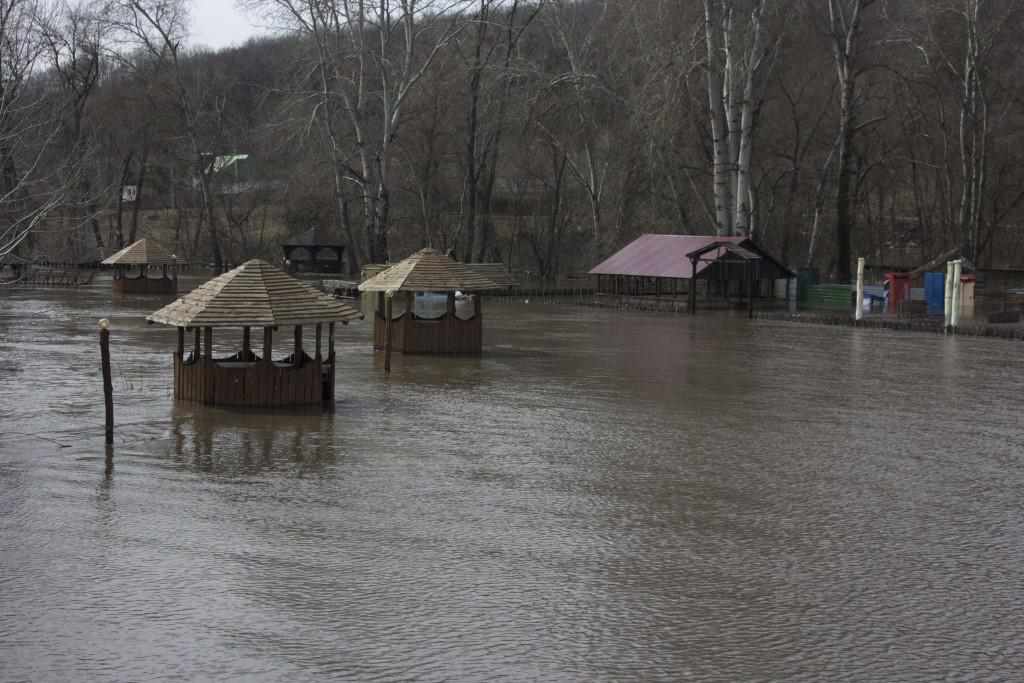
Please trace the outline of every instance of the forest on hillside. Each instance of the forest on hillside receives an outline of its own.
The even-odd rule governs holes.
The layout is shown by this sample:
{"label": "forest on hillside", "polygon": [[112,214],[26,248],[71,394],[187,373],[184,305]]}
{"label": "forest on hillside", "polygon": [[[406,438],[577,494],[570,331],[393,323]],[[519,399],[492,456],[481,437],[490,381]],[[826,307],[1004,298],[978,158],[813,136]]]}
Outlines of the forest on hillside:
{"label": "forest on hillside", "polygon": [[278,259],[280,239],[314,228],[346,245],[350,268],[397,259],[423,245],[452,250],[461,260],[496,261],[547,280],[584,269],[642,233],[747,234],[794,268],[812,267],[837,281],[847,281],[857,255],[881,266],[915,265],[953,247],[980,265],[1024,264],[1024,102],[1021,97],[1023,0],[239,0],[246,10],[279,28],[277,36],[214,52],[190,47],[186,0],[0,0],[0,264],[10,259],[106,254],[153,229],[183,258],[222,265],[258,255]]}

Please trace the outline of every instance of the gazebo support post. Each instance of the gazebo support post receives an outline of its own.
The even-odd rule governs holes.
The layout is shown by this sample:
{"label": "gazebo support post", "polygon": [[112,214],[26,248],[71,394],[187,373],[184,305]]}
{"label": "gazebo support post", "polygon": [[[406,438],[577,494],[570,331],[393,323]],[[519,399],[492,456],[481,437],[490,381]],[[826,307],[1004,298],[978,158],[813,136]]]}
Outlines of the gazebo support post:
{"label": "gazebo support post", "polygon": [[263,328],[263,363],[267,365],[272,365],[272,348],[273,328],[268,326]]}
{"label": "gazebo support post", "polygon": [[250,359],[251,351],[251,330],[249,326],[243,326],[243,333],[242,346],[241,361],[247,361]]}
{"label": "gazebo support post", "polygon": [[446,314],[450,319],[454,319],[455,315],[455,292],[450,290],[447,294],[446,305]]}
{"label": "gazebo support post", "polygon": [[203,328],[204,340],[204,358],[207,360],[212,362],[213,356],[213,328],[208,326]]}
{"label": "gazebo support post", "polygon": [[328,326],[328,359],[333,365],[335,352],[334,341],[335,323],[331,322]]}
{"label": "gazebo support post", "polygon": [[193,328],[194,338],[194,343],[193,358],[195,362],[198,362],[201,357],[201,332],[199,327]]}
{"label": "gazebo support post", "polygon": [[184,359],[184,328],[178,326],[177,331],[177,357],[179,361]]}
{"label": "gazebo support post", "polygon": [[322,324],[318,323],[315,326],[315,359],[317,362],[321,362],[322,358],[321,335],[322,337]]}
{"label": "gazebo support post", "polygon": [[301,367],[304,353],[303,350],[303,332],[301,324],[294,327],[294,343],[293,366],[296,367]]}

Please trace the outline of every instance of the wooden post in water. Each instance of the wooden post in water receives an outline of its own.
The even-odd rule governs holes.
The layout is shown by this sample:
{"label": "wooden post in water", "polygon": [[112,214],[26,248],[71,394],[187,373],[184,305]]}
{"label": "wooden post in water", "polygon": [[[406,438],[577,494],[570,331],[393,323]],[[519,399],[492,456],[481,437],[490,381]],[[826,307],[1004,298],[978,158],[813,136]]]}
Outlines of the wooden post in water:
{"label": "wooden post in water", "polygon": [[250,360],[251,344],[251,330],[249,326],[243,326],[242,353],[241,361],[246,361]]}
{"label": "wooden post in water", "polygon": [[953,261],[948,261],[946,265],[946,273],[944,295],[944,330],[949,333],[952,323],[952,307],[953,285]]}
{"label": "wooden post in water", "polygon": [[953,297],[951,309],[951,326],[955,331],[959,326],[961,311],[961,303],[962,287],[961,283],[962,269],[962,261],[958,259],[954,262],[953,271]]}
{"label": "wooden post in water", "polygon": [[855,301],[855,320],[860,322],[863,318],[864,281],[865,260],[864,257],[859,257],[857,261],[857,273]]}
{"label": "wooden post in water", "polygon": [[392,292],[387,292],[385,296],[385,373],[389,375],[391,362],[392,340]]}
{"label": "wooden post in water", "polygon": [[109,345],[109,320],[105,318],[99,321],[100,333],[100,344],[105,412],[105,442],[108,446],[113,444],[113,436],[114,424],[113,415],[112,384]]}

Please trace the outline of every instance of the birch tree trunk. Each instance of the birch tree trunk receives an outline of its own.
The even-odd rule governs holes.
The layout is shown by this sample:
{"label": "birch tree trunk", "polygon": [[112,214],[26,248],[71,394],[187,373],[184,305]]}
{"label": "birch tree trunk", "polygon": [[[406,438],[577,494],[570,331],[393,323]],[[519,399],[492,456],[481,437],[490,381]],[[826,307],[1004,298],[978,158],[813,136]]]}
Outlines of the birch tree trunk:
{"label": "birch tree trunk", "polygon": [[749,235],[753,224],[753,191],[751,171],[755,139],[755,119],[765,64],[765,56],[762,18],[768,7],[768,0],[755,0],[746,21],[739,21],[735,0],[704,0],[706,56],[706,79],[712,146],[712,168],[716,231],[720,235]]}
{"label": "birch tree trunk", "polygon": [[720,15],[720,10],[715,0],[704,0],[706,45],[707,55],[706,75],[712,139],[713,169],[713,187],[716,228],[717,235],[727,235],[732,224],[730,163],[728,156],[728,131],[723,100],[725,71],[722,65],[721,49],[720,45],[723,19]]}

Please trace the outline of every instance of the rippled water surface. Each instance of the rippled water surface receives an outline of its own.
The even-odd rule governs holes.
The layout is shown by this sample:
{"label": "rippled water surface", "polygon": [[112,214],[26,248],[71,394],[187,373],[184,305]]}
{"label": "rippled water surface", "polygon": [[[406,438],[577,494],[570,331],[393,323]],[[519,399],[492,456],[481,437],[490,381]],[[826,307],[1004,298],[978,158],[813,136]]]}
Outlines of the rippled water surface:
{"label": "rippled water surface", "polygon": [[[100,282],[79,291],[0,291],[0,680],[562,680],[855,681],[1021,680],[1024,663],[1024,444],[1019,413],[1024,346],[1014,343],[704,317],[656,317],[559,305],[489,305],[485,312],[485,354],[479,359],[396,358],[390,379],[371,350],[366,322],[340,330],[337,410],[325,415],[247,414],[175,405],[169,389],[174,331],[141,322],[157,303],[142,298],[113,303],[108,289]],[[111,317],[117,429],[113,471],[105,472],[96,319]]]}

